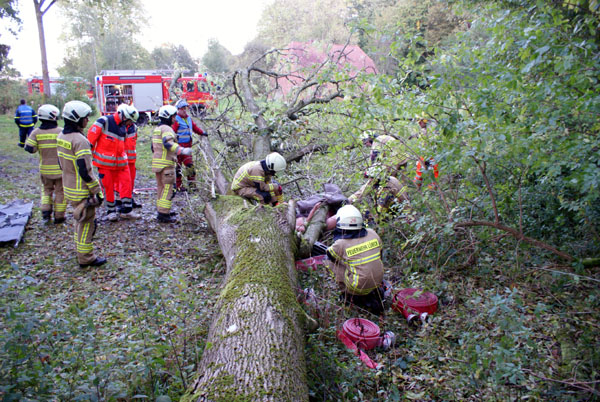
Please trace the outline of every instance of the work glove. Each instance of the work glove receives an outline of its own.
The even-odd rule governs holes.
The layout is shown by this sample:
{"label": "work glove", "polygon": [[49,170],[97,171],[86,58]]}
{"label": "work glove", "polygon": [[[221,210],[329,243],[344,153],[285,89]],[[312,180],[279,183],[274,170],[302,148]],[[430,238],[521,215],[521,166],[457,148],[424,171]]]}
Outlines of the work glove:
{"label": "work glove", "polygon": [[[192,149],[190,148],[180,147],[178,150],[177,154],[179,155],[183,155],[188,156],[192,154]],[[178,151],[181,150],[180,152]]]}
{"label": "work glove", "polygon": [[279,196],[283,194],[282,189],[282,187],[278,182],[274,181],[272,183],[274,187],[273,193],[274,192],[276,196]]}
{"label": "work glove", "polygon": [[100,206],[104,200],[104,198],[102,192],[100,192],[95,195],[96,196],[93,195],[88,198],[87,203],[89,206],[96,207]]}

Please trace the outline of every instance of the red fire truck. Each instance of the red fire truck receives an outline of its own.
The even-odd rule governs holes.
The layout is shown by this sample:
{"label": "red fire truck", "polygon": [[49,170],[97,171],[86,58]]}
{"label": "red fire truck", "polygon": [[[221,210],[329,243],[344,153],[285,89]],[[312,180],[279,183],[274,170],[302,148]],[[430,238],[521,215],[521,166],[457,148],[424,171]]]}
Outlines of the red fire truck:
{"label": "red fire truck", "polygon": [[[68,80],[69,82],[76,86],[77,89],[85,93],[90,100],[94,100],[94,91],[92,86],[87,83],[81,78],[76,77]],[[34,77],[27,79],[28,91],[30,95],[44,92],[43,77],[39,76],[34,76]],[[51,93],[54,94],[64,92],[67,79],[56,77],[50,77],[50,83]]]}
{"label": "red fire truck", "polygon": [[[169,91],[172,78],[165,75],[170,72],[151,70],[112,70],[103,72],[95,78],[96,97],[99,110],[103,115],[114,113],[120,103],[133,104],[140,112],[140,119],[139,124],[144,124],[151,119],[162,105],[174,103]],[[203,115],[206,108],[211,108],[216,105],[216,101],[210,91],[209,86],[204,76],[199,75],[192,77],[183,77],[178,79],[174,91],[178,98],[186,99],[191,107],[191,114],[199,116]]]}

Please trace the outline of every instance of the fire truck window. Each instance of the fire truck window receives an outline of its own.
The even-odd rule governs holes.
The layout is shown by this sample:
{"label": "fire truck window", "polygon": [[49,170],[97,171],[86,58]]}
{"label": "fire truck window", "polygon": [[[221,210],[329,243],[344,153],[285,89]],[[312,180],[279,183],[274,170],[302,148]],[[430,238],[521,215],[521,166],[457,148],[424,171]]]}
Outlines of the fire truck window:
{"label": "fire truck window", "polygon": [[193,92],[194,90],[194,85],[193,81],[187,81],[186,84],[186,91],[189,92]]}
{"label": "fire truck window", "polygon": [[40,84],[38,83],[33,83],[32,86],[32,90],[36,92],[40,92]]}
{"label": "fire truck window", "polygon": [[205,82],[199,83],[200,86],[199,91],[204,92],[209,92],[209,90]]}

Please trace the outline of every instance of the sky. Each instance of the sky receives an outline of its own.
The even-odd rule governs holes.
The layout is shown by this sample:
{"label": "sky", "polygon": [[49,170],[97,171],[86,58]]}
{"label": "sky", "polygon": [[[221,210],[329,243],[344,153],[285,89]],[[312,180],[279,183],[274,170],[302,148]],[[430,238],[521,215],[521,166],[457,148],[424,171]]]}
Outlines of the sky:
{"label": "sky", "polygon": [[[274,0],[140,0],[144,5],[149,27],[137,38],[145,48],[150,51],[164,43],[171,43],[175,45],[182,45],[187,48],[193,58],[199,58],[206,52],[209,39],[215,38],[234,55],[242,52],[245,44],[257,35],[257,24],[264,8]],[[15,36],[7,32],[4,21],[0,29],[0,42],[11,46],[9,57],[13,61],[12,66],[21,72],[22,77],[41,76],[41,60],[37,25],[32,0],[18,0],[19,16],[23,22],[21,31]],[[59,76],[56,70],[62,63],[64,54],[62,50],[64,45],[59,39],[64,23],[58,7],[54,5],[43,17],[50,76]]]}

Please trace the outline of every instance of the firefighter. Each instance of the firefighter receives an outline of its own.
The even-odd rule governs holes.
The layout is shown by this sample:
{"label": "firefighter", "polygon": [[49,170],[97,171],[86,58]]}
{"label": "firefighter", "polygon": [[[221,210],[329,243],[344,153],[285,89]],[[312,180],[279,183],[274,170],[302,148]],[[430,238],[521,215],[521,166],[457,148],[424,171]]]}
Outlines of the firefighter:
{"label": "firefighter", "polygon": [[157,182],[157,220],[162,223],[172,223],[178,221],[171,212],[172,200],[174,194],[175,176],[175,168],[178,155],[184,155],[189,156],[192,152],[192,148],[179,146],[176,140],[176,135],[172,128],[177,112],[177,107],[170,105],[165,105],[160,108],[158,114],[160,121],[159,126],[154,130],[152,140],[152,149],[153,153],[152,166],[152,171],[155,173]]}
{"label": "firefighter", "polygon": [[[132,206],[134,208],[140,208],[143,206],[136,202],[133,195],[133,190],[135,187],[137,151],[136,153],[138,134],[138,129],[136,124],[132,121],[126,128],[126,134],[124,146],[128,161],[128,168],[130,177]],[[124,190],[120,188],[116,188],[119,194],[118,200],[116,200],[117,206],[123,202],[120,199],[120,195]],[[127,109],[127,105],[121,104],[116,111],[118,111]],[[124,185],[124,182],[119,184]]]}
{"label": "firefighter", "polygon": [[375,231],[363,227],[363,218],[359,210],[351,205],[345,205],[339,209],[336,215],[336,227],[333,233],[334,242],[326,251],[328,258],[328,267],[339,287],[346,303],[352,303],[368,309],[377,314],[383,311],[383,302],[385,291],[383,284],[383,265],[381,260],[382,248],[382,241]]}
{"label": "firefighter", "polygon": [[[93,152],[93,163],[98,169],[106,201],[108,221],[116,221],[120,218],[125,219],[139,219],[140,215],[132,211],[132,188],[128,165],[128,159],[125,150],[125,140],[127,133],[127,126],[137,121],[139,114],[136,108],[130,105],[124,105],[112,115],[102,116],[91,126],[88,132],[88,139],[91,144]],[[114,188],[120,189],[121,205],[117,214]]]}
{"label": "firefighter", "polygon": [[[172,128],[177,134],[177,142],[180,147],[191,148],[193,143],[192,138],[192,132],[202,136],[207,136],[207,134],[193,122],[192,118],[188,115],[189,105],[185,99],[180,99],[176,104],[177,112],[177,116]],[[182,182],[183,171],[187,177],[189,188],[193,189],[195,186],[196,175],[193,163],[193,158],[191,154],[187,155],[182,154],[177,156],[176,181],[176,186],[178,191],[185,191]]]}
{"label": "firefighter", "polygon": [[[433,157],[419,157],[416,163],[415,175],[413,181],[419,190],[422,186],[423,180],[423,174],[429,171],[433,173],[433,177],[434,183],[431,184],[430,187],[434,187],[439,177],[439,172],[438,165]],[[419,118],[418,122],[419,128],[419,132],[418,136],[424,139],[427,139],[428,133],[428,120],[424,118]]]}
{"label": "firefighter", "polygon": [[33,130],[36,122],[37,122],[37,115],[33,108],[26,104],[25,99],[21,99],[20,104],[17,108],[14,119],[15,122],[19,128],[19,140],[18,147],[24,148],[26,139],[30,134]]}
{"label": "firefighter", "polygon": [[366,183],[357,191],[348,198],[350,203],[355,203],[360,201],[366,195],[370,193],[374,196],[377,205],[376,209],[379,216],[390,214],[394,215],[398,213],[402,210],[405,214],[409,212],[408,207],[404,203],[408,201],[407,187],[400,182],[395,176],[388,176],[382,186],[382,182],[385,176],[383,176],[384,172],[376,166],[372,166],[365,175],[368,179]]}
{"label": "firefighter", "polygon": [[245,198],[258,201],[263,204],[267,204],[276,205],[283,200],[282,187],[271,178],[277,173],[283,171],[286,167],[286,160],[278,153],[274,152],[267,155],[265,159],[260,161],[251,161],[241,166],[236,173],[231,186],[231,190],[236,194]]}
{"label": "firefighter", "polygon": [[42,184],[41,209],[42,213],[42,219],[47,223],[50,219],[54,211],[54,224],[65,222],[66,201],[65,203],[62,181],[62,172],[58,162],[56,139],[58,135],[62,130],[57,123],[60,113],[59,109],[54,106],[46,103],[39,108],[37,114],[41,123],[40,127],[34,129],[27,139],[25,145],[25,150],[33,154],[39,150],[40,158],[40,176]]}
{"label": "firefighter", "polygon": [[57,136],[57,150],[59,163],[62,169],[62,179],[65,197],[74,207],[73,217],[75,221],[74,228],[78,263],[82,268],[92,266],[101,266],[107,262],[105,258],[94,256],[92,240],[96,229],[95,209],[102,204],[103,198],[100,183],[93,170],[91,147],[89,142],[83,134],[91,113],[91,109],[86,103],[79,101],[70,101],[65,104],[62,114],[65,123],[63,131]]}

